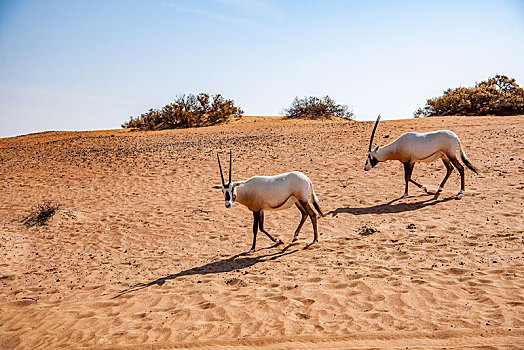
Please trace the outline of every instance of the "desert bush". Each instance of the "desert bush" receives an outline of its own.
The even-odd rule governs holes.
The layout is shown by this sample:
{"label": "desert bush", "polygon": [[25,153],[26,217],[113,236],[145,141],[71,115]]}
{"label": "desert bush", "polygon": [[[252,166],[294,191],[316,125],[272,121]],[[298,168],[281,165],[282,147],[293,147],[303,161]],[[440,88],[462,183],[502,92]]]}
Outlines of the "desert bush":
{"label": "desert bush", "polygon": [[293,101],[291,107],[288,109],[284,109],[283,112],[287,117],[292,118],[321,119],[336,117],[339,117],[347,119],[353,119],[354,115],[352,111],[350,111],[348,106],[336,104],[335,101],[326,95],[325,97],[321,98],[311,96],[300,99],[297,96]]}
{"label": "desert bush", "polygon": [[28,227],[36,226],[40,226],[45,225],[50,218],[54,215],[59,208],[59,204],[53,204],[49,202],[44,202],[44,203],[37,205],[29,215],[25,217],[20,221]]}
{"label": "desert bush", "polygon": [[516,83],[515,79],[511,79],[503,75],[496,75],[496,76],[477,84],[473,87],[462,87],[446,90],[442,96],[427,100],[425,107],[417,109],[414,113],[414,118],[421,117],[455,115],[509,115],[524,114],[524,90]]}
{"label": "desert bush", "polygon": [[156,130],[207,126],[224,123],[228,122],[232,116],[242,117],[243,111],[234,105],[234,101],[225,99],[218,93],[212,97],[204,92],[197,95],[190,94],[188,95],[180,95],[176,97],[174,102],[165,106],[160,109],[151,109],[147,112],[135,118],[131,116],[130,120],[122,125],[123,128],[136,128],[146,130]]}

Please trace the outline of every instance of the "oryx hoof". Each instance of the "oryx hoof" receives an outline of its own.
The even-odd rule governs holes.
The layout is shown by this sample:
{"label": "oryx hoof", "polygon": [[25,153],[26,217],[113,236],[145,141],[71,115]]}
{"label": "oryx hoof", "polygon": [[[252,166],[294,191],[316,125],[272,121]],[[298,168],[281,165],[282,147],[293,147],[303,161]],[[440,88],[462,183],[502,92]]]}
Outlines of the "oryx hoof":
{"label": "oryx hoof", "polygon": [[276,239],[275,241],[276,245],[286,244],[285,241],[284,241],[280,239]]}
{"label": "oryx hoof", "polygon": [[407,196],[407,193],[405,193],[398,199],[401,199]]}
{"label": "oryx hoof", "polygon": [[249,251],[244,254],[246,255],[250,255],[254,253],[254,249],[250,249]]}
{"label": "oryx hoof", "polygon": [[296,242],[298,239],[298,238],[296,235],[292,240],[292,242]]}
{"label": "oryx hoof", "polygon": [[422,187],[422,190],[426,193],[428,193],[428,191],[426,187]]}

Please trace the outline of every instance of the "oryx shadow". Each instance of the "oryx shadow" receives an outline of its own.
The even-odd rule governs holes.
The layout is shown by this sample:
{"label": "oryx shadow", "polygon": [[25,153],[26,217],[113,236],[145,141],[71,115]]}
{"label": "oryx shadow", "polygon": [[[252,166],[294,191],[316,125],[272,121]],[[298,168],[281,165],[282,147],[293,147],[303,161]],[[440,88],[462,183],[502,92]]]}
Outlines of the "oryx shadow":
{"label": "oryx shadow", "polygon": [[378,214],[383,214],[407,212],[417,210],[452,200],[456,199],[458,197],[454,196],[438,199],[435,200],[433,196],[429,199],[410,203],[398,202],[401,198],[398,198],[386,203],[367,207],[342,207],[331,211],[326,214],[327,215],[331,214],[333,217],[339,214],[351,214],[355,215]]}
{"label": "oryx shadow", "polygon": [[114,299],[126,294],[150,287],[150,286],[157,285],[162,286],[166,281],[175,279],[179,277],[193,275],[199,275],[216,274],[245,269],[259,263],[276,260],[284,256],[298,252],[299,248],[288,252],[287,250],[294,245],[288,245],[280,251],[275,253],[270,253],[258,256],[250,256],[245,253],[235,255],[226,259],[209,263],[204,265],[195,267],[162,277],[146,283],[139,283],[132,286],[119,292],[116,296],[111,298]]}

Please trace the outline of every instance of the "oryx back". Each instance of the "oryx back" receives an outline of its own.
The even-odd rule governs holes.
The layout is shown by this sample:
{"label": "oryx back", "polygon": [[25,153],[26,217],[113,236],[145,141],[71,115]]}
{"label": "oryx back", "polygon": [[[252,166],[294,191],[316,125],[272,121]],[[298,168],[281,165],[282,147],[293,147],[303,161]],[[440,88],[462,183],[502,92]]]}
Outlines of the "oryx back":
{"label": "oryx back", "polygon": [[299,200],[307,200],[310,184],[311,182],[307,176],[299,172],[294,171],[273,176],[255,176],[245,181],[238,190],[239,197],[236,199],[252,210],[277,210],[289,208]]}
{"label": "oryx back", "polygon": [[395,146],[394,148],[398,154],[397,158],[402,162],[431,162],[444,157],[454,157],[459,147],[459,140],[457,135],[451,131],[447,130],[438,131],[423,133],[410,132],[402,135],[394,142]]}

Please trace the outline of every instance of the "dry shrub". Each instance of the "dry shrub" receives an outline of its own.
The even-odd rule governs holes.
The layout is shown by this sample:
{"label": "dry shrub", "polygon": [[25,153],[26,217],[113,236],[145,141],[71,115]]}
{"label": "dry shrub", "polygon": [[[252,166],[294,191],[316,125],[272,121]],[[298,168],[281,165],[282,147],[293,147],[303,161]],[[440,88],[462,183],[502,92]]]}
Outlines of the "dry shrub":
{"label": "dry shrub", "polygon": [[136,128],[144,130],[158,130],[207,126],[224,123],[228,122],[233,116],[241,117],[243,113],[241,109],[235,106],[233,100],[224,99],[219,93],[212,97],[204,92],[197,95],[190,94],[188,95],[180,95],[176,97],[174,102],[165,106],[161,109],[151,109],[147,112],[135,118],[131,117],[130,120],[122,125],[123,128]]}
{"label": "dry shrub", "polygon": [[21,222],[25,225],[29,227],[46,225],[48,221],[59,209],[59,205],[48,202],[44,202],[44,203],[37,205],[30,214],[22,219]]}
{"label": "dry shrub", "polygon": [[377,232],[379,232],[379,230],[373,227],[363,226],[360,228],[359,229],[358,234],[362,236],[368,236],[373,234]]}
{"label": "dry shrub", "polygon": [[354,113],[350,111],[348,106],[336,104],[335,101],[326,95],[325,97],[321,98],[311,96],[300,99],[297,96],[293,101],[291,107],[288,109],[284,109],[283,112],[287,117],[292,118],[319,119],[328,119],[334,117],[338,117],[346,119],[354,119]]}
{"label": "dry shrub", "polygon": [[444,95],[442,96],[427,100],[426,107],[417,109],[414,113],[415,118],[421,117],[455,115],[513,115],[524,114],[524,90],[516,83],[515,79],[511,79],[503,75],[496,75],[496,76],[480,83],[470,88],[461,87],[444,91]]}

